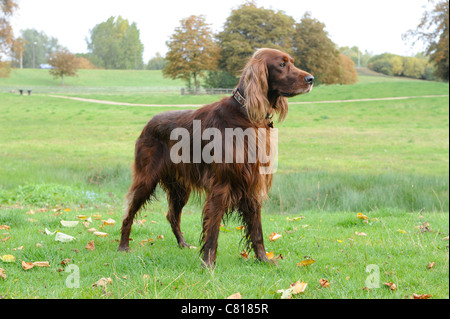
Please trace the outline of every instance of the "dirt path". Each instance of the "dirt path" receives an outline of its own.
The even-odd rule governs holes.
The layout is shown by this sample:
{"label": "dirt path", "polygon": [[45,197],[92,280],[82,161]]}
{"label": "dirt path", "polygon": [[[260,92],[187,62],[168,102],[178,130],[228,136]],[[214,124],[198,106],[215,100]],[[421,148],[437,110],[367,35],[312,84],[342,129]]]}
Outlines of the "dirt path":
{"label": "dirt path", "polygon": [[[46,95],[50,97],[69,99],[77,101],[109,105],[126,106],[158,107],[200,107],[205,104],[141,104],[122,102],[108,101],[104,100],[90,99],[77,97],[73,97],[61,95]],[[421,98],[430,98],[443,97],[447,97],[450,95],[426,95],[422,96],[413,96],[395,97],[373,98],[342,100],[316,101],[292,102],[288,103],[292,105],[309,104],[342,103],[361,102],[368,101],[380,101],[399,100]]]}

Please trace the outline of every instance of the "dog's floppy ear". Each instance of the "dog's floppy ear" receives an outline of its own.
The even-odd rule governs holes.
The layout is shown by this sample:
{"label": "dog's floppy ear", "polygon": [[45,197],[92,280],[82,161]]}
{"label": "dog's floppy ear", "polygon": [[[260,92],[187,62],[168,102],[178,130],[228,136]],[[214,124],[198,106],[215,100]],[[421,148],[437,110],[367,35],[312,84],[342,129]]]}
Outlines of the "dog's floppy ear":
{"label": "dog's floppy ear", "polygon": [[275,108],[274,110],[277,115],[278,113],[278,122],[282,122],[286,117],[288,113],[288,100],[286,97],[280,96],[279,96],[274,104]]}
{"label": "dog's floppy ear", "polygon": [[266,116],[269,106],[269,102],[267,98],[268,92],[268,72],[266,64],[263,59],[257,58],[255,53],[244,69],[242,77],[243,77],[245,87],[246,107],[249,118],[253,123],[261,122]]}

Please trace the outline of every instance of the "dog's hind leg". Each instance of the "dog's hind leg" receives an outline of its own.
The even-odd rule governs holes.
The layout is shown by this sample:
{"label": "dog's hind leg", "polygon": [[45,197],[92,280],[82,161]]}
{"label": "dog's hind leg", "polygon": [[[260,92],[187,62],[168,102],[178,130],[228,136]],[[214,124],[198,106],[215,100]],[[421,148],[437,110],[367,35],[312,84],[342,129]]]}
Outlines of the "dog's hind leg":
{"label": "dog's hind leg", "polygon": [[127,204],[123,220],[121,231],[121,238],[118,250],[121,251],[129,251],[129,238],[134,217],[141,208],[150,198],[154,192],[156,187],[160,180],[160,173],[162,166],[162,162],[159,156],[160,154],[158,146],[148,147],[137,144],[136,153],[136,157],[134,169],[134,175],[133,182],[127,194]]}
{"label": "dog's hind leg", "polygon": [[170,180],[170,181],[163,180],[162,183],[167,193],[168,200],[169,204],[169,210],[167,215],[167,219],[171,226],[173,232],[177,240],[178,244],[181,248],[190,246],[185,240],[182,233],[180,228],[181,218],[182,209],[186,204],[189,198],[191,190],[180,184],[179,182]]}

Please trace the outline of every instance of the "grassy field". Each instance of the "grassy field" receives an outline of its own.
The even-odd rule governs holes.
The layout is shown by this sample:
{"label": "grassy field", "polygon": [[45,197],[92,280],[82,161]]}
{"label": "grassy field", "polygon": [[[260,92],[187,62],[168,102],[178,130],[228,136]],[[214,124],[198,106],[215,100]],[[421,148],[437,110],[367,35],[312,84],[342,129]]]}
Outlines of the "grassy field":
{"label": "grassy field", "polygon": [[[0,225],[10,226],[0,230],[0,256],[13,255],[17,259],[14,263],[0,262],[6,278],[0,277],[0,296],[8,298],[224,298],[239,291],[244,298],[281,298],[277,291],[299,280],[309,283],[306,291],[292,298],[408,298],[414,294],[430,294],[435,298],[448,298],[448,242],[442,239],[448,236],[449,97],[415,98],[401,100],[325,103],[312,103],[318,101],[448,94],[448,84],[386,77],[360,76],[360,82],[350,86],[319,86],[309,95],[293,98],[293,102],[312,102],[308,104],[292,104],[286,122],[279,124],[279,165],[270,198],[263,208],[263,225],[267,250],[283,256],[277,266],[255,263],[250,255],[248,260],[241,256],[239,221],[225,221],[219,240],[219,252],[216,270],[201,270],[197,249],[179,250],[164,215],[167,209],[165,195],[158,189],[158,201],[151,204],[137,219],[145,221],[132,229],[131,254],[116,253],[118,242],[124,195],[129,185],[135,140],[150,117],[169,108],[103,105],[48,97],[47,92],[129,103],[200,104],[218,100],[221,96],[182,96],[175,92],[184,84],[162,78],[159,71],[81,71],[78,78],[69,78],[64,89],[43,70],[16,70],[9,79],[0,79],[0,88],[4,92],[24,86],[34,88],[31,96],[0,92]],[[198,246],[201,227],[201,200],[193,198],[187,206],[181,223],[188,243]],[[52,232],[56,230],[74,236],[76,240],[66,243],[55,241],[55,235],[46,235],[45,228]],[[368,280],[374,273],[365,272],[368,265],[374,265],[380,286],[367,290]],[[21,262],[49,261],[50,267],[23,270]],[[79,272],[79,288],[69,288],[66,279]],[[113,279],[105,288],[91,288],[102,277]],[[97,237],[86,230],[93,227],[107,233],[109,237]],[[93,219],[87,229],[76,215],[85,215]],[[274,231],[283,235],[281,239],[271,243],[267,236]],[[296,265],[309,257],[317,262],[303,268]],[[68,228],[61,225],[60,221],[80,221],[76,227]],[[322,277],[330,281],[330,287],[322,288],[318,282]],[[367,224],[355,216],[360,211],[369,218]],[[101,225],[109,217],[116,221],[115,226]],[[398,286],[394,292],[382,283],[393,282]],[[94,251],[85,248],[89,241],[96,243]],[[60,265],[65,259],[71,259],[68,265]],[[157,87],[171,92],[159,93]],[[287,220],[303,215],[301,220]]]}

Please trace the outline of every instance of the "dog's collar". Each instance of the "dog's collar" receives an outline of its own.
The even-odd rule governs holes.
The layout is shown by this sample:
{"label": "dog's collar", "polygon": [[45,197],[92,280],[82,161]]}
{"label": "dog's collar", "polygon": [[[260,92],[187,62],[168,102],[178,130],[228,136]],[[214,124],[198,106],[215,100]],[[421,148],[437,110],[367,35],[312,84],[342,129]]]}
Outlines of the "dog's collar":
{"label": "dog's collar", "polygon": [[[246,102],[246,100],[241,94],[239,91],[238,87],[236,87],[232,92],[232,96],[241,106],[245,108],[247,100]],[[265,119],[268,120],[269,120],[269,122],[268,126],[272,128],[273,128],[273,121],[271,121],[273,114],[271,114],[267,113]],[[275,104],[274,106],[274,110],[276,108]]]}
{"label": "dog's collar", "polygon": [[236,87],[232,92],[232,97],[243,107],[245,107],[247,101],[246,100],[241,94],[239,91],[238,87]]}

